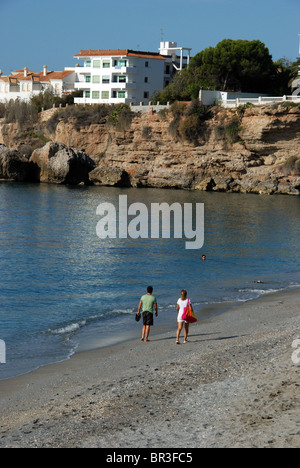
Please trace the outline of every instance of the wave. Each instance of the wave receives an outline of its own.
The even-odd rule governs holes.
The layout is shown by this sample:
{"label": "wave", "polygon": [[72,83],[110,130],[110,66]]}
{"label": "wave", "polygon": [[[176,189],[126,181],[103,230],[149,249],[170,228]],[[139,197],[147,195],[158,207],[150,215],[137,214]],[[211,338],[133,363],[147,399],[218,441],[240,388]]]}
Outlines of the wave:
{"label": "wave", "polygon": [[100,313],[95,315],[91,315],[86,318],[80,318],[60,325],[52,329],[50,327],[47,331],[48,334],[56,335],[68,338],[73,335],[85,326],[105,320],[113,319],[121,316],[130,315],[134,314],[134,308],[121,309],[117,308],[119,309],[114,309],[110,311]]}
{"label": "wave", "polygon": [[273,288],[267,289],[263,289],[249,288],[245,288],[243,289],[239,289],[239,292],[244,293],[252,293],[260,295],[263,295],[278,292],[283,290],[286,288],[271,289]]}
{"label": "wave", "polygon": [[48,328],[48,332],[54,335],[60,335],[71,334],[77,331],[81,328],[86,325],[86,321],[84,320],[82,320],[84,321],[71,323],[69,324],[53,330],[49,329]]}
{"label": "wave", "polygon": [[[294,282],[284,286],[273,288],[254,288],[256,287],[250,288],[243,288],[238,290],[238,292],[243,294],[243,297],[238,297],[238,302],[246,300],[256,299],[264,295],[275,293],[283,291],[287,291],[291,289],[295,289],[300,288],[300,284]],[[262,283],[257,283],[260,284],[264,284]]]}
{"label": "wave", "polygon": [[[86,326],[94,324],[96,326],[104,321],[112,320],[119,317],[132,316],[136,313],[136,308],[128,308],[124,309],[120,308],[113,308],[115,309],[99,312],[101,313],[92,314],[87,317],[82,317],[74,319],[47,330],[47,334],[56,335],[68,340]],[[296,283],[292,283],[284,287],[261,287],[247,287],[238,289],[230,295],[223,296],[218,299],[212,297],[207,300],[199,301],[199,299],[194,301],[193,304],[195,308],[203,308],[203,306],[214,304],[223,304],[237,302],[243,302],[256,299],[263,295],[274,293],[294,288],[299,288],[300,284]],[[174,308],[174,304],[165,304],[160,307],[168,314],[170,310]],[[265,283],[257,283],[262,285]]]}

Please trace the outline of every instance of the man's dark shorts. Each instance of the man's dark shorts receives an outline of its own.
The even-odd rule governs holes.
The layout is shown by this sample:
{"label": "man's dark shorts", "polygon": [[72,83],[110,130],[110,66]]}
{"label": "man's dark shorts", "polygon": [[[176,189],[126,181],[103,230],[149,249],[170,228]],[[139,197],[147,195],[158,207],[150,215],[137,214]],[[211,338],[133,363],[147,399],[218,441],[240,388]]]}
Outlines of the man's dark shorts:
{"label": "man's dark shorts", "polygon": [[144,312],[143,313],[143,325],[146,326],[153,326],[153,313],[147,312],[148,311]]}

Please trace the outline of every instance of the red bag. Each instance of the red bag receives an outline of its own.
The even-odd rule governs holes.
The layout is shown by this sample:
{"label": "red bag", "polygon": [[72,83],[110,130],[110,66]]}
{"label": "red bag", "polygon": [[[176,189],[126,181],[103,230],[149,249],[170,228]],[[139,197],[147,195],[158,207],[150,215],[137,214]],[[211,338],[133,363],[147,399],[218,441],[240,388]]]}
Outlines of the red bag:
{"label": "red bag", "polygon": [[188,300],[187,306],[184,309],[183,316],[182,314],[182,319],[189,323],[193,323],[197,322],[197,318],[195,316],[191,305],[189,299]]}

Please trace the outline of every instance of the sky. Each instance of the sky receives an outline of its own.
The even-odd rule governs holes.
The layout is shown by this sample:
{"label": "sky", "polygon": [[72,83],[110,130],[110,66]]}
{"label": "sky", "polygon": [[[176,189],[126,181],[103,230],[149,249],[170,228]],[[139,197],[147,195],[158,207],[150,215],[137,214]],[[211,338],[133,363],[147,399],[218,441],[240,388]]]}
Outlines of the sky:
{"label": "sky", "polygon": [[15,70],[27,67],[36,73],[42,70],[43,65],[47,65],[49,70],[63,70],[65,66],[73,67],[77,62],[74,55],[85,49],[131,49],[158,52],[160,40],[177,42],[178,46],[191,47],[193,55],[210,46],[214,47],[224,39],[232,39],[261,40],[269,49],[274,61],[284,57],[294,61],[299,57],[300,0],[125,0],[53,0],[46,2],[39,0],[0,0],[0,29],[1,33],[0,60],[0,68],[5,75]]}

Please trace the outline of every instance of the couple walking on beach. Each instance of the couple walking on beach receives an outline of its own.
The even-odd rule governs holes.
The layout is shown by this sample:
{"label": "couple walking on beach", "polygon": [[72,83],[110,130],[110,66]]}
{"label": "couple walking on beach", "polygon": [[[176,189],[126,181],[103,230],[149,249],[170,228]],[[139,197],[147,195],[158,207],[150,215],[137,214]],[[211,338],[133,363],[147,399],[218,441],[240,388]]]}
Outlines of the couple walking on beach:
{"label": "couple walking on beach", "polygon": [[[150,327],[153,326],[154,321],[153,317],[155,308],[155,312],[156,318],[158,315],[158,307],[156,298],[153,294],[153,289],[150,285],[147,289],[147,294],[142,296],[139,304],[137,316],[139,320],[141,316],[141,309],[143,312],[143,328],[141,341],[149,342]],[[187,297],[187,291],[183,289],[181,292],[181,296],[177,302],[177,318],[178,326],[177,331],[176,344],[180,344],[180,335],[182,331],[184,324],[185,326],[184,337],[184,343],[188,342],[187,341],[189,330],[189,323],[183,319],[183,315],[188,304],[192,309],[192,305],[190,301]]]}

